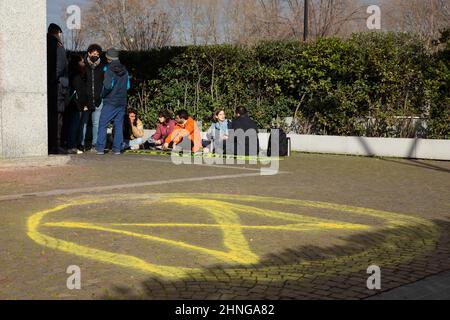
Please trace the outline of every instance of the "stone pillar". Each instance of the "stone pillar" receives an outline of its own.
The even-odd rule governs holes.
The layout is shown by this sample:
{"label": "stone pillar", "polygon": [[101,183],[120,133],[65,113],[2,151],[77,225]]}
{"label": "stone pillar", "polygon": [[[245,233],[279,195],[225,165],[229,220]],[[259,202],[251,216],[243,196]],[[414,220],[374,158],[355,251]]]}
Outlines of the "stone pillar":
{"label": "stone pillar", "polygon": [[46,0],[28,0],[24,1],[10,0],[0,0],[0,158],[10,158],[40,156],[46,156],[48,152],[47,125],[47,95],[46,18]]}

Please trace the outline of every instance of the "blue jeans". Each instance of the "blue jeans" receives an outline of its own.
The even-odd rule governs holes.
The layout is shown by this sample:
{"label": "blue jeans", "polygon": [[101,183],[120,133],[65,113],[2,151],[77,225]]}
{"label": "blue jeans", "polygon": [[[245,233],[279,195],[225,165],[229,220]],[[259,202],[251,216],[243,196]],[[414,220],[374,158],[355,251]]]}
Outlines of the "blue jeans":
{"label": "blue jeans", "polygon": [[84,147],[85,143],[85,139],[89,117],[89,112],[72,112],[70,124],[68,143],[68,148],[71,149],[77,148],[79,145]]}
{"label": "blue jeans", "polygon": [[89,119],[89,112],[82,112],[80,116],[80,139],[80,144],[83,148],[85,145],[85,141],[87,129],[87,127]]}
{"label": "blue jeans", "polygon": [[92,146],[95,148],[97,144],[99,127],[99,123],[101,114],[103,107],[103,101],[100,106],[97,108],[95,110],[92,114],[92,135],[93,139],[92,142]]}
{"label": "blue jeans", "polygon": [[106,146],[107,138],[107,127],[109,123],[113,121],[114,129],[114,138],[112,150],[114,152],[122,152],[123,134],[123,125],[125,114],[125,106],[119,107],[115,107],[110,105],[104,104],[103,109],[101,113],[99,124],[98,138],[96,146],[96,150],[99,152],[104,152]]}
{"label": "blue jeans", "polygon": [[138,139],[130,140],[124,140],[123,144],[123,148],[124,150],[130,148],[134,147],[139,146],[144,143],[144,142],[143,138],[136,138]]}

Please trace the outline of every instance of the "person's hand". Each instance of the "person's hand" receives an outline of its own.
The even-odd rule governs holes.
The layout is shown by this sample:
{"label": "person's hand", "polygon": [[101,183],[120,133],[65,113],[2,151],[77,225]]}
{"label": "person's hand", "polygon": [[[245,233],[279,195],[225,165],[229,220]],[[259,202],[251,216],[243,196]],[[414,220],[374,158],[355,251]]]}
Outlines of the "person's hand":
{"label": "person's hand", "polygon": [[134,122],[136,119],[136,118],[134,114],[129,114],[129,121],[131,126],[134,126]]}
{"label": "person's hand", "polygon": [[162,140],[159,140],[155,141],[155,144],[158,145],[162,145]]}
{"label": "person's hand", "polygon": [[169,146],[169,143],[165,143],[163,146],[163,150],[168,150]]}
{"label": "person's hand", "polygon": [[83,110],[85,112],[89,111],[89,109],[86,105]]}

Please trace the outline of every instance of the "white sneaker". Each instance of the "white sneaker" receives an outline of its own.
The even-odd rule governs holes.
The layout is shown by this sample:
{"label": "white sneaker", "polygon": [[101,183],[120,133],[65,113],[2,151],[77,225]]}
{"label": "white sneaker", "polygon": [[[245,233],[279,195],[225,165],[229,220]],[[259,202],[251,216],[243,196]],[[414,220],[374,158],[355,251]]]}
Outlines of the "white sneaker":
{"label": "white sneaker", "polygon": [[84,152],[78,149],[77,152],[78,155],[84,154]]}

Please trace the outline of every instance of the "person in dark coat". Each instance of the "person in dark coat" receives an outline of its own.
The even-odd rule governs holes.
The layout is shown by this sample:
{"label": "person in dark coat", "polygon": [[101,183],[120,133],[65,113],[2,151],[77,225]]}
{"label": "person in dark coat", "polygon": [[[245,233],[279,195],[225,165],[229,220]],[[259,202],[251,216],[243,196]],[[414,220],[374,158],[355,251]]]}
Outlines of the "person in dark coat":
{"label": "person in dark coat", "polygon": [[236,110],[236,118],[231,125],[232,129],[230,137],[233,139],[229,139],[234,142],[234,154],[241,156],[257,156],[259,153],[259,147],[258,128],[257,124],[253,120],[248,117],[248,113],[245,107],[238,107]]}
{"label": "person in dark coat", "polygon": [[103,106],[102,101],[102,93],[105,68],[106,64],[101,60],[102,50],[101,45],[93,44],[88,47],[87,54],[85,58],[87,81],[87,89],[88,107],[92,115],[92,149],[94,150],[97,145],[99,124],[100,117]]}
{"label": "person in dark coat", "polygon": [[63,44],[61,39],[62,35],[62,30],[57,24],[50,24],[47,36],[47,68],[48,90],[48,139],[49,153],[52,154],[64,153],[63,146],[64,142],[63,129],[65,108],[68,103],[69,80],[68,77],[68,62]]}
{"label": "person in dark coat", "polygon": [[70,70],[70,96],[69,100],[70,124],[69,138],[68,141],[69,154],[79,154],[83,153],[84,145],[84,140],[86,133],[89,116],[88,97],[87,93],[88,89],[87,84],[87,77],[84,59],[81,55],[75,55],[71,57]]}
{"label": "person in dark coat", "polygon": [[121,154],[123,141],[123,125],[127,103],[127,92],[130,88],[130,81],[129,74],[124,65],[122,65],[119,59],[119,51],[113,48],[107,51],[106,56],[109,64],[106,68],[104,79],[103,90],[102,94],[103,100],[103,109],[100,117],[98,137],[96,148],[98,155],[103,155],[106,146],[107,134],[107,127],[110,122],[114,122],[114,140],[112,150],[114,154]]}

